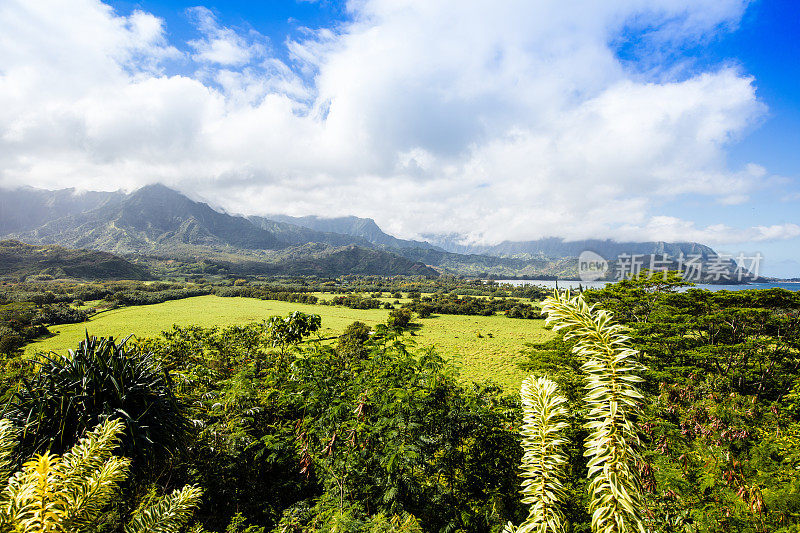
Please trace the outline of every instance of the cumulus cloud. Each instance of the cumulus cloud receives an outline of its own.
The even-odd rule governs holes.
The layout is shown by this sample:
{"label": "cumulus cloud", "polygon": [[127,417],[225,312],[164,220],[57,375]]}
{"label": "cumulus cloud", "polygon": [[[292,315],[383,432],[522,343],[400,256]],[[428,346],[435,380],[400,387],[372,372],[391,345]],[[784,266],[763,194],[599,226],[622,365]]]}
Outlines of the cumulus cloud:
{"label": "cumulus cloud", "polygon": [[255,58],[262,57],[266,53],[265,38],[257,32],[251,31],[245,36],[230,28],[223,27],[219,25],[212,11],[201,6],[188,9],[189,15],[195,20],[197,27],[203,35],[202,39],[192,40],[187,43],[196,51],[193,57],[200,62],[212,63],[225,66],[241,66],[249,63]]}
{"label": "cumulus cloud", "polygon": [[[766,109],[756,98],[754,80],[734,66],[722,65],[703,71],[655,62],[653,50],[670,51],[735,27],[748,3],[743,0],[625,0],[576,2],[511,0],[496,3],[456,0],[350,0],[350,23],[307,31],[284,44],[291,62],[279,60],[267,39],[255,31],[224,27],[206,7],[189,11],[199,36],[185,43],[168,43],[163,20],[141,11],[123,17],[96,0],[11,2],[0,5],[0,185],[73,186],[108,189],[162,181],[236,212],[370,216],[399,236],[458,232],[475,241],[490,242],[556,235],[568,238],[605,237],[730,242],[746,232],[749,241],[796,237],[797,225],[744,229],[725,226],[698,228],[691,222],[658,215],[659,202],[695,195],[725,205],[745,202],[770,176],[757,163],[730,169],[725,154],[733,142],[760,121]],[[170,73],[164,65],[180,59],[196,69],[192,75]],[[624,40],[636,40],[634,59],[621,59],[617,49]]]}

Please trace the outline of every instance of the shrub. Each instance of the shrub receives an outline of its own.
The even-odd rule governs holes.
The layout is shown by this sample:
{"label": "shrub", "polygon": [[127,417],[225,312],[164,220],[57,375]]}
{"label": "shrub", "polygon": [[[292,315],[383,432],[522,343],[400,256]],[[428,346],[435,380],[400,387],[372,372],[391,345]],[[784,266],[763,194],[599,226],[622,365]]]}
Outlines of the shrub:
{"label": "shrub", "polygon": [[297,311],[284,318],[279,316],[274,316],[266,321],[264,327],[270,340],[272,347],[278,347],[283,354],[290,346],[298,344],[306,337],[319,330],[321,323],[321,316],[314,314],[307,314]]}
{"label": "shrub", "polygon": [[53,353],[41,354],[37,362],[39,369],[30,380],[24,380],[8,406],[5,416],[22,428],[21,441],[23,454],[30,455],[48,450],[61,453],[76,442],[82,434],[106,419],[123,419],[126,426],[122,443],[125,454],[137,460],[137,465],[148,465],[170,453],[184,441],[189,426],[182,405],[175,397],[170,377],[155,360],[154,356],[126,346],[126,339],[118,343],[112,338],[91,337],[87,335],[86,339],[66,357]]}
{"label": "shrub", "polygon": [[371,333],[371,328],[362,322],[356,321],[349,325],[338,339],[337,346],[337,352],[340,356],[348,358],[356,358],[361,359],[366,357],[369,352],[369,348],[367,344],[370,339]]}
{"label": "shrub", "polygon": [[389,317],[387,323],[392,327],[400,330],[408,328],[411,322],[412,316],[412,312],[407,309],[395,309],[389,313]]}
{"label": "shrub", "polygon": [[85,311],[77,309],[63,303],[47,305],[41,307],[35,321],[45,324],[53,325],[62,324],[67,324],[84,322],[88,319],[88,315]]}
{"label": "shrub", "polygon": [[[0,530],[24,533],[57,532],[86,533],[98,531],[102,523],[104,510],[118,493],[119,485],[127,476],[131,460],[111,455],[125,426],[118,420],[109,420],[97,426],[62,456],[45,452],[26,461],[20,471],[12,475],[12,451],[15,445],[16,430],[8,420],[0,420],[0,479],[9,481],[0,493]],[[203,495],[198,487],[186,486],[137,511],[124,529],[125,533],[176,533],[188,521]]]}

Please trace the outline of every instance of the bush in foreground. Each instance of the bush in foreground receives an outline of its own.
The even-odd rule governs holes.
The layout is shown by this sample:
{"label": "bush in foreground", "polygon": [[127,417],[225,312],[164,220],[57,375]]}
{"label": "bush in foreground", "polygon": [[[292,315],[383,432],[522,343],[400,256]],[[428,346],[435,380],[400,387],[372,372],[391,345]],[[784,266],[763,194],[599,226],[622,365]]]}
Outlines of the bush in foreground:
{"label": "bush in foreground", "polygon": [[54,353],[40,356],[39,369],[30,380],[23,380],[3,415],[21,428],[21,453],[25,456],[46,451],[61,453],[72,445],[87,431],[108,418],[119,418],[125,421],[125,433],[122,444],[125,455],[137,460],[137,468],[150,464],[178,449],[186,437],[188,423],[183,407],[174,394],[171,379],[151,354],[126,346],[126,340],[118,343],[112,338],[92,338],[88,336],[65,357]]}
{"label": "bush in foreground", "polygon": [[[69,532],[74,533],[95,532],[102,523],[104,510],[117,495],[120,484],[127,476],[131,460],[112,455],[125,426],[118,420],[109,420],[97,426],[62,456],[45,452],[26,461],[20,471],[12,474],[11,467],[13,463],[12,451],[16,444],[16,432],[9,420],[0,420],[0,479],[9,480],[0,494],[0,530],[22,533]],[[186,486],[137,511],[124,529],[126,533],[177,533],[190,518],[193,510],[199,503],[202,493],[198,487]]]}

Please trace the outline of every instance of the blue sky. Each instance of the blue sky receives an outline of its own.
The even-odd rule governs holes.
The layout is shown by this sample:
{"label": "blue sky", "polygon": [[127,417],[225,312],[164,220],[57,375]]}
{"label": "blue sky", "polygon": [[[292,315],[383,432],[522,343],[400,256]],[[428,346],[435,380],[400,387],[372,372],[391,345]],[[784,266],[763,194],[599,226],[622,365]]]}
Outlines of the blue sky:
{"label": "blue sky", "polygon": [[552,236],[630,240],[694,240],[728,252],[764,253],[766,273],[800,277],[800,40],[800,2],[757,0],[617,0],[580,2],[507,0],[490,4],[476,0],[402,0],[210,2],[76,0],[68,7],[49,0],[11,0],[0,12],[0,90],[0,185],[73,186],[82,189],[131,189],[158,180],[231,212],[371,216],[387,231],[407,238],[429,233],[460,233],[466,241],[495,242]]}
{"label": "blue sky", "polygon": [[702,49],[709,62],[734,61],[741,65],[744,71],[755,78],[759,98],[770,108],[762,124],[754,128],[731,152],[731,162],[738,163],[758,159],[769,165],[771,172],[793,178],[800,176],[800,151],[796,149],[800,144],[800,60],[800,3],[789,0],[762,1],[750,5],[738,29],[724,34]]}
{"label": "blue sky", "polygon": [[155,14],[165,20],[170,41],[179,46],[184,46],[186,42],[198,37],[197,29],[191,22],[187,10],[199,6],[206,7],[214,13],[222,25],[246,29],[254,29],[269,38],[273,45],[273,51],[284,60],[288,59],[287,49],[282,45],[288,37],[296,37],[302,35],[302,28],[332,27],[349,20],[345,2],[324,1],[272,0],[262,1],[233,0],[212,2],[156,1],[116,1],[108,2],[118,13],[128,15],[137,9]]}
{"label": "blue sky", "polygon": [[[722,62],[736,62],[747,75],[754,76],[758,98],[768,106],[767,114],[745,134],[728,152],[732,165],[742,165],[750,161],[758,161],[773,173],[786,179],[784,198],[768,194],[755,194],[746,205],[718,206],[708,211],[700,201],[693,202],[685,200],[666,205],[664,209],[681,217],[691,217],[701,223],[711,224],[720,218],[735,219],[748,225],[793,222],[800,222],[800,204],[785,198],[797,193],[800,176],[800,64],[800,3],[789,0],[761,1],[750,4],[739,27],[693,49],[691,53],[700,57],[702,63],[713,65]],[[787,242],[759,243],[742,243],[739,248],[763,252],[767,258],[788,261],[796,259],[800,241],[795,239]],[[792,262],[779,272],[787,276],[799,271],[797,262]]]}

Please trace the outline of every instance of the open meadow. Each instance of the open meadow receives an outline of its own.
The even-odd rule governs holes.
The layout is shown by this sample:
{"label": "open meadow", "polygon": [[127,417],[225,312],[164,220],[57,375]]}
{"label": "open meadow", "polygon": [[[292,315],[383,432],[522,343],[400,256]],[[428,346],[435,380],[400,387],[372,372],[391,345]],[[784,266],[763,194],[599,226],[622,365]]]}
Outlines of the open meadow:
{"label": "open meadow", "polygon": [[[153,337],[174,325],[223,326],[259,321],[274,315],[284,316],[294,311],[318,314],[322,317],[321,337],[331,337],[339,334],[352,322],[358,320],[372,326],[386,320],[389,310],[358,310],[341,307],[299,304],[249,298],[226,298],[210,295],[177,300],[151,305],[127,307],[101,312],[82,323],[54,326],[51,330],[57,335],[26,346],[26,354],[51,351],[63,352],[76,346],[88,330],[89,335],[122,337],[131,334],[141,337]],[[436,315],[425,319],[416,319],[421,325],[412,338],[418,349],[434,345],[439,352],[459,365],[463,379],[475,381],[494,381],[510,391],[516,391],[525,375],[518,367],[519,353],[526,342],[538,342],[548,339],[552,333],[544,329],[542,320],[511,319],[504,316]]]}

